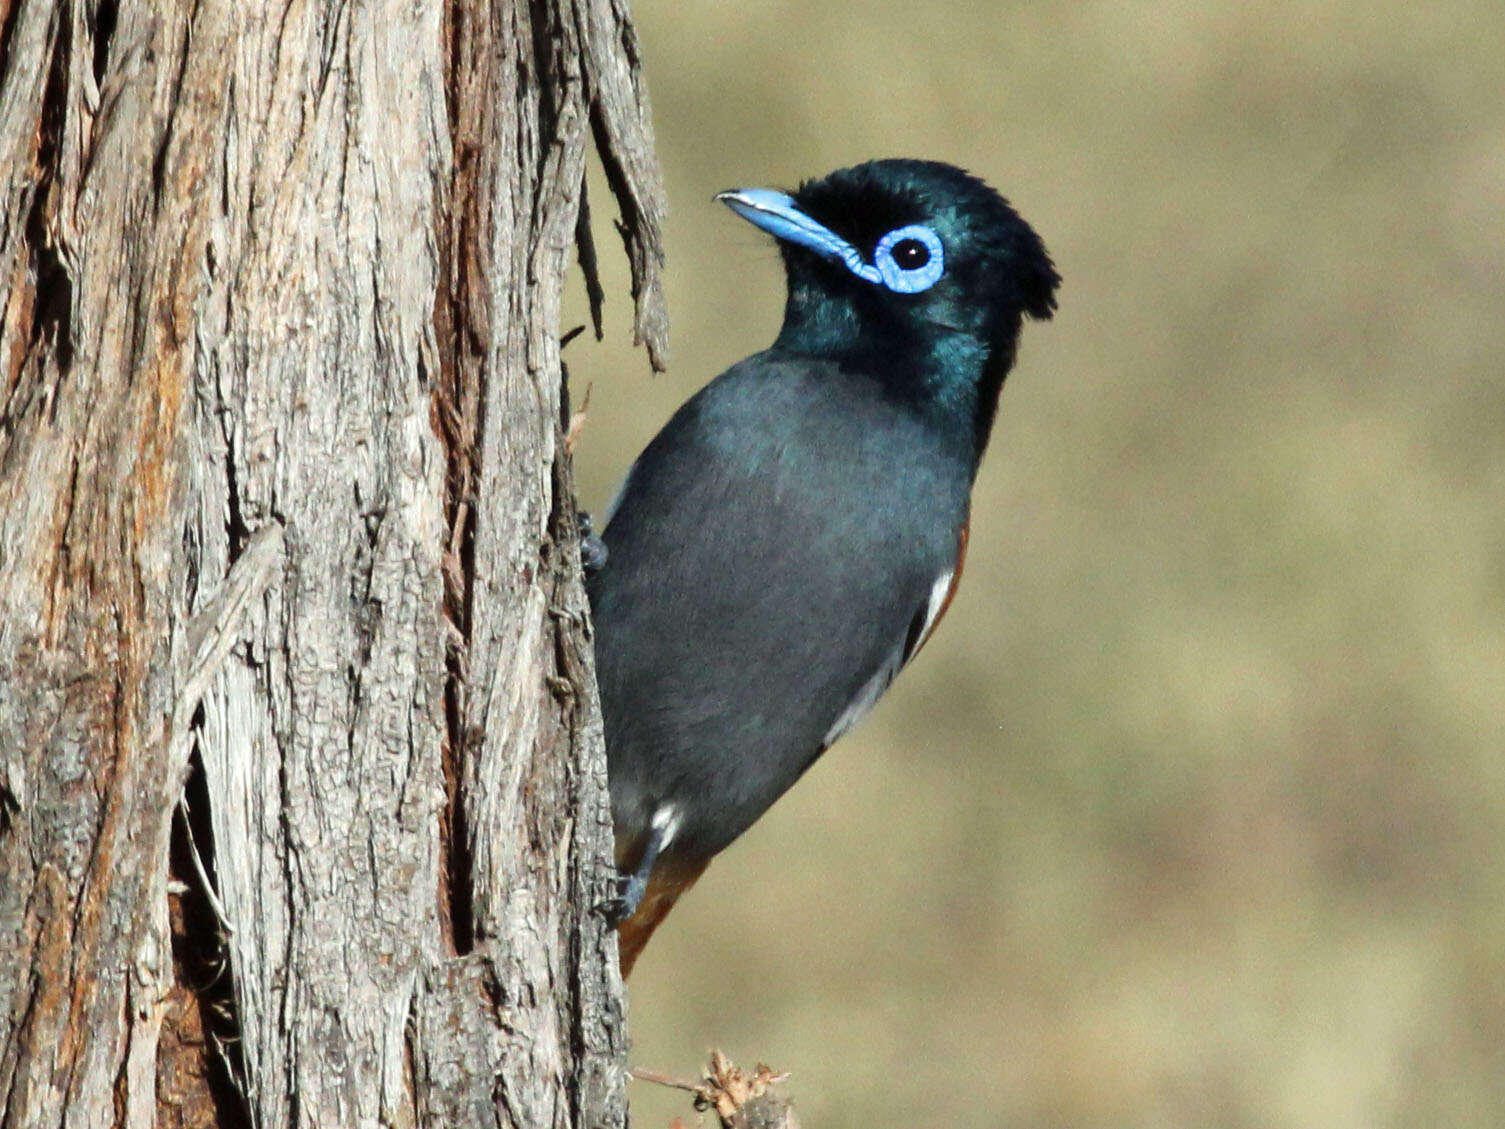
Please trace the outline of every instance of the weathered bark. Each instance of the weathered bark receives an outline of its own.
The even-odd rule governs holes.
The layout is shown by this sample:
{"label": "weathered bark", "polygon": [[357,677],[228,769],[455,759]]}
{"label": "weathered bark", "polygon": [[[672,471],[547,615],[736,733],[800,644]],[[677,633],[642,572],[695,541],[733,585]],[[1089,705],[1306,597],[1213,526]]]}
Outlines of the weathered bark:
{"label": "weathered bark", "polygon": [[607,874],[609,824],[567,459],[560,440],[559,293],[575,239],[591,127],[624,213],[641,340],[661,359],[657,180],[630,21],[612,0],[328,0],[265,5],[234,0],[0,0],[0,908],[0,1125],[620,1124],[621,1001],[612,942],[591,908]]}

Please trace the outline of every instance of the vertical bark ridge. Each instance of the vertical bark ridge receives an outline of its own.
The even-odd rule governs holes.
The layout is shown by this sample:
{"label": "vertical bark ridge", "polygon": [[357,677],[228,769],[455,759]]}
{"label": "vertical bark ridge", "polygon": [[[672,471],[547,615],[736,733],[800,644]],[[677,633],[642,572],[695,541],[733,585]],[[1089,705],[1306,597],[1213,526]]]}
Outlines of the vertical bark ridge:
{"label": "vertical bark ridge", "polygon": [[415,1118],[405,1021],[421,974],[444,954],[436,940],[439,820],[443,804],[442,450],[429,422],[436,353],[432,316],[439,269],[433,233],[435,189],[448,168],[438,8],[390,1],[366,5],[299,3],[265,13],[234,8],[229,119],[216,155],[215,217],[206,252],[213,293],[196,327],[201,364],[194,425],[203,478],[197,523],[203,573],[221,576],[237,558],[242,535],[275,523],[285,528],[285,564],[251,614],[246,635],[205,696],[200,746],[210,793],[218,897],[226,909],[246,1088],[261,1125],[411,1124]]}
{"label": "vertical bark ridge", "polygon": [[[589,38],[598,25],[621,31],[625,19],[592,22],[592,4],[513,0],[491,5],[489,22],[454,4],[448,17],[448,116],[455,158],[441,252],[443,287],[434,315],[442,350],[434,416],[447,450],[446,609],[451,631],[445,773],[451,785],[446,908],[459,961],[430,975],[414,1015],[419,1077],[461,1079],[424,1110],[425,1121],[441,1124],[504,1093],[502,1124],[618,1122],[625,1113],[617,1067],[624,1049],[620,993],[605,923],[586,912],[603,897],[610,856],[610,830],[584,598],[579,579],[573,488],[560,423],[563,401],[558,331],[561,284],[576,242],[592,103],[602,92],[624,104],[641,94],[635,71],[628,87],[589,72],[605,49]],[[658,364],[664,330],[643,312],[660,308],[658,211],[644,208],[626,213],[643,252],[633,261],[642,338]],[[632,132],[623,129],[619,144],[634,147],[633,160],[607,152],[602,158],[635,170],[631,188],[649,199],[659,191],[644,106]],[[466,1005],[479,996],[508,1017],[504,1032],[470,1022]]]}
{"label": "vertical bark ridge", "polygon": [[[559,291],[574,243],[591,119],[630,233],[639,337],[663,359],[656,170],[626,9],[592,0],[235,4],[225,0],[0,0],[0,722],[16,739],[0,746],[0,1125],[197,1124],[391,1124],[614,1125],[623,1122],[621,997],[610,933],[589,911],[609,870],[610,829],[569,469],[560,434]],[[215,1063],[215,1036],[236,1039],[233,1061]],[[191,769],[192,805],[174,819]]]}
{"label": "vertical bark ridge", "polygon": [[[169,518],[183,487],[176,453],[191,359],[184,353],[179,312],[194,300],[196,279],[181,271],[200,226],[193,204],[156,183],[147,154],[163,151],[176,170],[186,155],[166,129],[173,40],[188,18],[177,8],[132,31],[147,50],[129,76],[113,74],[83,5],[24,4],[7,13],[5,69],[0,81],[0,133],[9,152],[0,235],[0,276],[8,281],[0,341],[9,376],[0,425],[0,716],[14,743],[0,771],[17,810],[0,851],[0,1125],[141,1122],[153,1108],[153,1066],[165,985],[172,980],[166,917],[168,814],[182,778],[169,735],[182,640],[171,568],[174,541]],[[203,121],[216,115],[215,91],[195,88]],[[111,100],[101,100],[95,59],[103,63]]]}

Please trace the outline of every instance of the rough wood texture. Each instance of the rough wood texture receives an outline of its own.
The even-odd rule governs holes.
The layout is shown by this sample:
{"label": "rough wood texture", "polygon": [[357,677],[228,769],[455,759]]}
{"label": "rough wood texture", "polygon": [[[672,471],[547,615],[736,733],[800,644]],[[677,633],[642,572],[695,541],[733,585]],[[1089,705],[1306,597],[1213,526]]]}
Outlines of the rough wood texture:
{"label": "rough wood texture", "polygon": [[623,7],[607,0],[307,2],[0,0],[0,733],[0,1126],[147,1124],[608,1126],[622,1123],[622,1010],[611,937],[590,911],[609,872],[609,824],[567,460],[560,438],[559,294],[575,235],[591,126],[624,213],[640,335],[656,364],[663,356],[658,184],[632,31]]}

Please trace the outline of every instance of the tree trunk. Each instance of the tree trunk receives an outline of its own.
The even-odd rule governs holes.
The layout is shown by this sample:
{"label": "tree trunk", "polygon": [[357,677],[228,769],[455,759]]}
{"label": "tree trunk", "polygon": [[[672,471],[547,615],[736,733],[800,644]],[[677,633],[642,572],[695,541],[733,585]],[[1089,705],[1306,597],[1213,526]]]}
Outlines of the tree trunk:
{"label": "tree trunk", "polygon": [[287,0],[0,0],[0,908],[0,1125],[620,1125],[624,1020],[613,942],[592,907],[607,891],[610,827],[568,458],[562,443],[559,297],[583,205],[587,133],[593,133],[621,208],[634,275],[638,335],[659,365],[664,331],[658,278],[660,193],[632,29],[621,0]]}

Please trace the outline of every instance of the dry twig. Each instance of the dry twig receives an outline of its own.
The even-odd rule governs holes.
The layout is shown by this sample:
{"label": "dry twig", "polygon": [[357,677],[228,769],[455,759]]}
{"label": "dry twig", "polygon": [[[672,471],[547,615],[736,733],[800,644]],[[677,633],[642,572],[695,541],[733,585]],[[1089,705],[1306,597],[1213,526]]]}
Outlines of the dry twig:
{"label": "dry twig", "polygon": [[698,1081],[685,1080],[641,1068],[631,1071],[634,1078],[687,1091],[693,1094],[696,1111],[714,1110],[723,1129],[800,1129],[791,1101],[772,1089],[788,1077],[788,1073],[776,1073],[760,1062],[751,1073],[744,1072],[719,1051],[713,1051],[704,1077]]}

